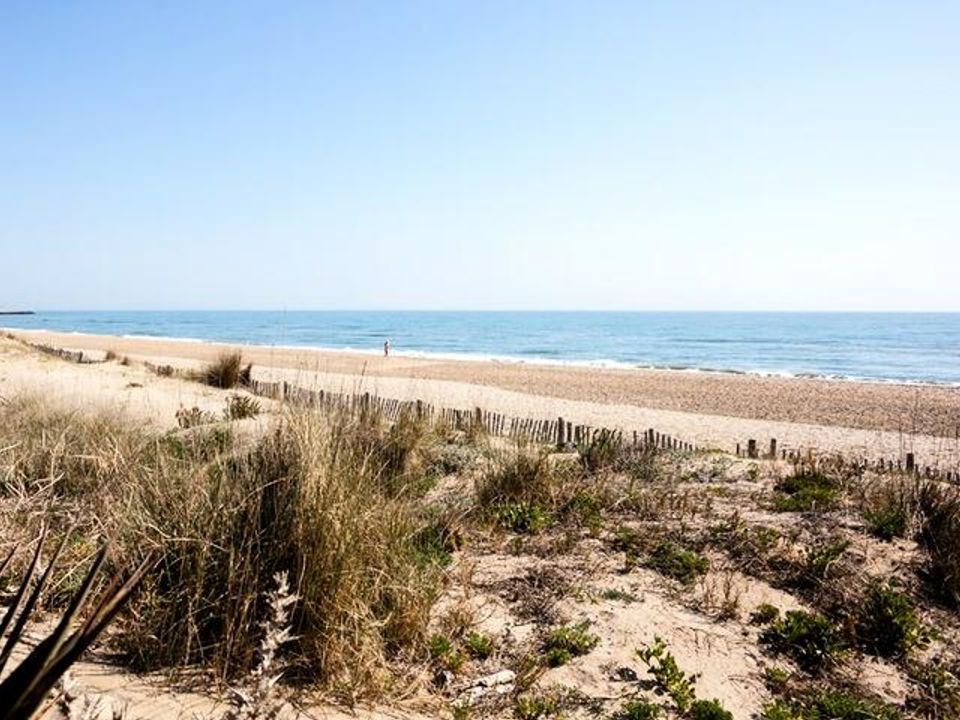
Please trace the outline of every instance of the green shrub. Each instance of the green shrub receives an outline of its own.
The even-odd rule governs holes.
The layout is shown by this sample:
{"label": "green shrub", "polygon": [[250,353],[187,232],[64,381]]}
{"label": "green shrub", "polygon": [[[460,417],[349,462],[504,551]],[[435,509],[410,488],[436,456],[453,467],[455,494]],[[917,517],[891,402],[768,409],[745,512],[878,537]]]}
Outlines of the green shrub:
{"label": "green shrub", "polygon": [[837,660],[845,646],[835,626],[824,615],[803,611],[787,611],[783,617],[775,620],[761,633],[760,640],[774,652],[789,656],[803,669],[809,672],[819,672]]}
{"label": "green shrub", "polygon": [[829,573],[850,546],[850,542],[841,538],[824,540],[808,548],[802,573],[799,583],[803,585],[814,586],[826,580]]}
{"label": "green shrub", "polygon": [[574,625],[557,628],[550,633],[544,647],[547,664],[551,667],[557,667],[568,663],[572,658],[588,654],[599,643],[600,637],[589,632],[590,621],[583,621]]}
{"label": "green shrub", "polygon": [[790,673],[786,670],[782,668],[771,666],[764,668],[764,677],[765,683],[770,690],[775,691],[780,691],[786,686],[790,678]]}
{"label": "green shrub", "polygon": [[795,712],[791,705],[782,699],[777,700],[764,706],[761,712],[761,720],[804,720],[799,714]]}
{"label": "green shrub", "polygon": [[655,704],[645,700],[640,699],[636,700],[627,701],[619,711],[614,714],[614,720],[657,720],[661,714],[661,708]]}
{"label": "green shrub", "polygon": [[831,510],[837,507],[842,492],[839,483],[832,478],[819,472],[809,471],[801,471],[779,482],[775,488],[782,495],[775,499],[775,509],[784,512],[795,512]]}
{"label": "green shrub", "polygon": [[640,599],[635,594],[617,589],[609,588],[604,590],[599,594],[604,600],[619,601],[629,604],[636,602]]}
{"label": "green shrub", "polygon": [[780,612],[778,608],[768,603],[763,603],[757,607],[751,615],[750,620],[752,624],[766,625],[774,621],[779,618]]}
{"label": "green shrub", "polygon": [[790,701],[779,699],[765,706],[761,714],[761,720],[902,720],[902,715],[896,707],[876,700],[855,696],[842,691],[828,690],[805,695]]}
{"label": "green shrub", "polygon": [[725,709],[717,699],[710,700],[698,700],[694,701],[690,708],[689,716],[690,720],[733,720],[733,714]]}
{"label": "green shrub", "polygon": [[866,652],[883,657],[902,656],[915,647],[924,643],[924,635],[922,626],[914,610],[913,604],[908,596],[895,590],[885,583],[875,582],[869,588],[856,613],[855,629],[858,645]]}
{"label": "green shrub", "polygon": [[497,522],[503,528],[522,534],[536,534],[550,525],[551,521],[549,514],[542,509],[539,505],[522,502],[517,502],[495,506],[494,511]]}
{"label": "green shrub", "polygon": [[558,715],[561,710],[561,703],[559,699],[552,695],[528,695],[517,698],[514,708],[514,716],[520,720],[538,720],[542,718],[554,716]]}
{"label": "green shrub", "polygon": [[586,490],[579,490],[563,506],[560,511],[561,517],[565,520],[571,520],[582,526],[587,528],[595,535],[599,534],[603,524],[603,514],[604,502],[596,493]]}
{"label": "green shrub", "polygon": [[684,673],[679,667],[674,656],[668,651],[662,638],[656,637],[653,645],[636,652],[647,667],[648,671],[653,677],[659,691],[667,694],[672,700],[681,714],[686,714],[695,700],[695,692],[693,684],[695,677]]}
{"label": "green shrub", "polygon": [[669,541],[663,541],[656,546],[647,559],[647,566],[657,570],[663,574],[687,584],[692,583],[697,577],[706,573],[709,567],[708,560],[696,552],[684,549]]}
{"label": "green shrub", "polygon": [[815,696],[813,700],[802,716],[806,720],[902,720],[902,715],[896,707],[877,701],[858,697],[839,691],[826,691]]}
{"label": "green shrub", "polygon": [[446,636],[439,634],[435,634],[430,638],[429,648],[430,654],[434,661],[443,668],[451,672],[456,673],[461,669],[465,659],[463,652]]}
{"label": "green shrub", "polygon": [[954,720],[960,717],[960,665],[955,665],[952,669],[939,660],[934,660],[929,662],[908,664],[908,671],[915,688],[911,695],[907,700],[907,706],[915,716],[930,720]]}
{"label": "green shrub", "polygon": [[495,650],[495,642],[491,636],[475,631],[471,631],[467,636],[465,641],[468,653],[473,659],[484,660],[490,657]]}
{"label": "green shrub", "polygon": [[880,539],[888,542],[896,538],[905,537],[909,524],[909,516],[904,508],[897,506],[888,506],[869,509],[864,512],[864,519],[870,534]]}

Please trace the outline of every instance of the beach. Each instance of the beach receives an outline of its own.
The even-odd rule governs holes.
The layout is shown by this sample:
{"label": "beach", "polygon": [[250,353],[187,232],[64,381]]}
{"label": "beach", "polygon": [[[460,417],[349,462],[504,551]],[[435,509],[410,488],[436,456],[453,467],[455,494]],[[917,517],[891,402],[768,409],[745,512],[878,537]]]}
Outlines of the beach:
{"label": "beach", "polygon": [[[301,348],[227,345],[207,342],[30,331],[8,331],[25,342],[86,351],[91,354],[111,352],[134,361],[193,368],[235,348],[241,350],[246,361],[254,364],[254,376],[269,381],[282,380],[312,389],[373,392],[388,398],[420,399],[440,406],[489,410],[519,417],[566,419],[598,427],[614,427],[629,431],[651,428],[701,446],[730,451],[754,438],[764,448],[771,437],[777,439],[779,448],[843,453],[873,459],[902,459],[907,452],[915,453],[918,464],[954,468],[960,457],[960,388],[950,386],[775,377],[728,373],[574,367],[516,362],[451,360]],[[198,393],[194,384],[181,392]]]}

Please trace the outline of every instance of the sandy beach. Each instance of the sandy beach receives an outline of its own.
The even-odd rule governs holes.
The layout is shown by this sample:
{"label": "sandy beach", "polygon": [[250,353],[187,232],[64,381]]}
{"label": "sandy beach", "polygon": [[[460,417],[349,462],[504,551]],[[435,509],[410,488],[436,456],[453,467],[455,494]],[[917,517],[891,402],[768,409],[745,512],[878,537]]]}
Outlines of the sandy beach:
{"label": "sandy beach", "polygon": [[[133,360],[187,367],[210,361],[229,349],[240,348],[246,360],[253,363],[255,376],[268,380],[282,379],[307,387],[339,391],[364,389],[391,398],[423,400],[451,407],[476,407],[522,417],[551,418],[559,415],[580,423],[634,430],[650,427],[700,445],[729,451],[753,437],[763,448],[770,438],[777,438],[780,447],[840,452],[872,458],[902,458],[906,452],[915,452],[920,464],[954,468],[960,457],[960,387],[880,383],[656,370],[625,370],[481,361],[456,361],[294,348],[227,345],[194,341],[101,336],[40,331],[10,331],[23,341],[96,353],[110,351]],[[199,392],[196,387],[181,387],[176,393],[192,397]],[[78,380],[60,382],[76,387]]]}

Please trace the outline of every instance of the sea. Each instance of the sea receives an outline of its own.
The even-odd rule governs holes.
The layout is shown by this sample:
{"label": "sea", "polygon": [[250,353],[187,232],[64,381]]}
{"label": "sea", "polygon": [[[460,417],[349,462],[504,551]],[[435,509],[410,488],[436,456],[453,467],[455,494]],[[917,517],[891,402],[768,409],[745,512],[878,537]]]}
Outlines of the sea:
{"label": "sea", "polygon": [[282,347],[307,347],[381,354],[384,341],[389,338],[393,354],[418,357],[624,368],[663,368],[695,372],[719,372],[897,382],[960,385],[960,313],[633,312],[235,311],[53,311],[33,314],[0,316],[0,326],[13,329],[33,329],[152,338],[177,338]]}

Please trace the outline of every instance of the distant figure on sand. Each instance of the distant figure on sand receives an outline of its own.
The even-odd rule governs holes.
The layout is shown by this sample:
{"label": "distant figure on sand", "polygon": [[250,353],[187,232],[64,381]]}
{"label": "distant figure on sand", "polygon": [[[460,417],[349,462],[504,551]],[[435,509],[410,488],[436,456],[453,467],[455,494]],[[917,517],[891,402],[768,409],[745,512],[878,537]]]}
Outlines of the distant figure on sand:
{"label": "distant figure on sand", "polygon": [[391,345],[390,344],[390,340],[386,339],[383,346],[384,352],[384,357],[388,357],[389,355]]}

